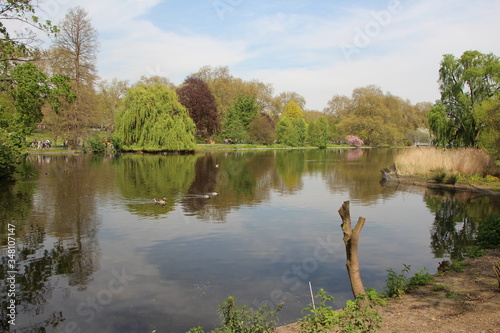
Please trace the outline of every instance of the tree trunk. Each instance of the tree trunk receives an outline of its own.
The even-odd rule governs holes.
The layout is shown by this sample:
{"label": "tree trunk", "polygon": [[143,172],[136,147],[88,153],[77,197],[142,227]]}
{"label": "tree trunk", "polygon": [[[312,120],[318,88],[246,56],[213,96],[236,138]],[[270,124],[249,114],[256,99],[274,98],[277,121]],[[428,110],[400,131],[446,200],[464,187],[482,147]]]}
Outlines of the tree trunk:
{"label": "tree trunk", "polygon": [[342,219],[342,223],[341,227],[344,234],[343,240],[345,244],[346,252],[346,265],[351,285],[351,287],[354,297],[356,298],[360,295],[364,295],[366,294],[361,277],[359,269],[358,251],[358,247],[360,232],[364,225],[366,218],[360,216],[354,229],[351,229],[350,207],[349,201],[345,201],[338,212]]}

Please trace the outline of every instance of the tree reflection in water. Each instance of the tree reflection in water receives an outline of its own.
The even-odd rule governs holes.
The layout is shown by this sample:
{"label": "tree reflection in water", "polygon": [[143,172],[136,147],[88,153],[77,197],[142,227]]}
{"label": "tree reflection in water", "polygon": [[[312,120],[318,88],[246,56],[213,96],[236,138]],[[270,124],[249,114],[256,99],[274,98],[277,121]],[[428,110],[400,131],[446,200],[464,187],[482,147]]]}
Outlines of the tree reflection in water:
{"label": "tree reflection in water", "polygon": [[496,199],[493,197],[481,197],[474,193],[470,192],[451,192],[426,190],[424,198],[427,206],[435,216],[431,232],[431,247],[435,257],[440,258],[448,255],[453,259],[463,259],[465,254],[469,248],[475,244],[475,239],[478,225],[486,218],[490,215],[494,213],[494,205],[491,201]]}

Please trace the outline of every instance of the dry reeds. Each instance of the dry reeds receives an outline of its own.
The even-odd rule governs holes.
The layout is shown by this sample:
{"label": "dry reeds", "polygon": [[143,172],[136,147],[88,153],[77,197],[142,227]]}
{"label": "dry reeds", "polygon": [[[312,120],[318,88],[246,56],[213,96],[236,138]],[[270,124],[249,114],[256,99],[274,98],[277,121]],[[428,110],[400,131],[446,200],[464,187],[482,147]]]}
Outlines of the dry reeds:
{"label": "dry reeds", "polygon": [[451,174],[472,175],[476,175],[485,176],[494,164],[492,159],[485,151],[471,148],[449,149],[443,149],[431,147],[415,147],[403,151],[396,157],[395,162],[397,172],[402,175],[428,175],[438,170]]}

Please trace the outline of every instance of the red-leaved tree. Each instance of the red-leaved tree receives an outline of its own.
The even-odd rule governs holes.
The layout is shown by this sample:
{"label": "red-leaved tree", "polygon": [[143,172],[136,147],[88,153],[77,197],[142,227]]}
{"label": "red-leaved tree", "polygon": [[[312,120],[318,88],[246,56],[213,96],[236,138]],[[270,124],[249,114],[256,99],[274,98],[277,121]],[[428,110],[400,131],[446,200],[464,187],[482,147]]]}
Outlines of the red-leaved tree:
{"label": "red-leaved tree", "polygon": [[220,121],[218,115],[215,99],[208,86],[202,79],[191,76],[188,76],[180,88],[176,91],[179,97],[180,103],[187,108],[190,116],[196,124],[197,134],[209,140],[220,128]]}

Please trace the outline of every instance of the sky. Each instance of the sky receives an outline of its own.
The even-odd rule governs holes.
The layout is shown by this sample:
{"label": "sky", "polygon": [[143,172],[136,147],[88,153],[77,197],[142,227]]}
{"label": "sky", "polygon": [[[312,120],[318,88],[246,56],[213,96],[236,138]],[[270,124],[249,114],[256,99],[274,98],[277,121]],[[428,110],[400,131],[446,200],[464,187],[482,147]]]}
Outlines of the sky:
{"label": "sky", "polygon": [[294,91],[306,98],[306,109],[322,111],[334,94],[351,96],[353,89],[372,84],[379,86],[382,90],[413,102],[434,102],[440,97],[437,80],[440,62],[444,54],[453,54],[458,57],[465,51],[472,50],[500,55],[500,1],[496,0],[373,0],[146,0],[39,0],[43,12],[39,15],[56,23],[63,19],[69,8],[80,6],[86,10],[99,34],[100,48],[97,63],[100,78],[107,80],[115,78],[135,82],[142,76],[160,75],[168,78],[177,85],[182,83],[187,76],[198,71],[202,66],[227,66],[233,76],[246,80],[256,80],[273,85],[275,95],[287,91]]}

